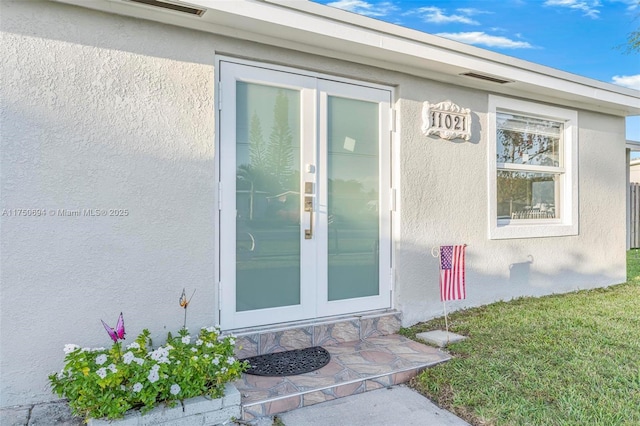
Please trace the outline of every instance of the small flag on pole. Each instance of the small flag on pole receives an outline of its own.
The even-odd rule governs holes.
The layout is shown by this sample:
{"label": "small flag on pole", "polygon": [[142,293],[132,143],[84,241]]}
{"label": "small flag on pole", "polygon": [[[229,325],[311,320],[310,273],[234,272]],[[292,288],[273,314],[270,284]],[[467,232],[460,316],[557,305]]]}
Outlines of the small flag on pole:
{"label": "small flag on pole", "polygon": [[466,299],[465,276],[465,251],[466,245],[457,245],[455,246],[440,246],[440,283],[441,301],[456,300]]}

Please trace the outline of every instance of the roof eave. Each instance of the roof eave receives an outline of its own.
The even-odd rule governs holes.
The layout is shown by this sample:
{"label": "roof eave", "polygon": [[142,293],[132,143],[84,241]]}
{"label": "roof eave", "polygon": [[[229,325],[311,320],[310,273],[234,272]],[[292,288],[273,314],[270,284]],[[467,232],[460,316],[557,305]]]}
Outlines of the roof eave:
{"label": "roof eave", "polygon": [[[431,79],[497,93],[566,105],[622,116],[640,115],[640,91],[598,81],[482,49],[311,2],[296,0],[242,0],[228,1],[206,0],[188,0],[189,4],[207,9],[203,16],[196,17],[140,5],[120,0],[53,0],[61,2],[127,16],[155,21],[285,48],[323,55],[397,71]],[[495,76],[514,82],[499,84],[474,79],[460,75],[468,71]]]}

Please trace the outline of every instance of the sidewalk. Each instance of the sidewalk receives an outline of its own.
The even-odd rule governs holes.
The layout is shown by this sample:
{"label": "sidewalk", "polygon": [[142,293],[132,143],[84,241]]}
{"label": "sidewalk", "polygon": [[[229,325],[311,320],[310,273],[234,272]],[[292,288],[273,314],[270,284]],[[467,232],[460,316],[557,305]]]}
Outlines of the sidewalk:
{"label": "sidewalk", "polygon": [[52,402],[39,404],[0,409],[0,426],[6,426],[78,426],[83,425],[82,419],[76,417],[72,417],[68,405],[63,402]]}
{"label": "sidewalk", "polygon": [[[426,398],[406,386],[400,385],[388,388],[371,391],[297,409],[277,416],[285,426],[332,426],[336,425],[355,426],[470,426],[466,422],[449,412],[438,407]],[[81,419],[71,417],[68,407],[65,403],[47,403],[31,406],[24,406],[0,410],[0,426],[82,426]],[[270,426],[274,424],[273,418],[265,417],[252,423],[257,426]]]}
{"label": "sidewalk", "polygon": [[[285,426],[324,426],[334,425],[359,426],[470,426],[466,422],[449,412],[438,407],[419,393],[403,385],[399,385],[388,388],[371,391],[299,409],[284,413],[279,416]],[[268,423],[261,423],[260,426],[271,425]]]}

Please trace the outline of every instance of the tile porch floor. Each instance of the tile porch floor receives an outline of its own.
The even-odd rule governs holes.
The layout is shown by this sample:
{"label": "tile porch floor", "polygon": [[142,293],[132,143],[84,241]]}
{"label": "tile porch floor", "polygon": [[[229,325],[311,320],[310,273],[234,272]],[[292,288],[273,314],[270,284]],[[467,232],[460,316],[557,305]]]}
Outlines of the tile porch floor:
{"label": "tile porch floor", "polygon": [[395,334],[354,341],[343,342],[334,345],[324,346],[331,355],[331,361],[324,367],[313,372],[294,376],[280,377],[267,377],[243,374],[242,378],[234,383],[241,394],[244,420],[251,420],[257,417],[270,416],[305,406],[406,382],[426,368],[448,360],[450,356],[438,349],[411,340]]}

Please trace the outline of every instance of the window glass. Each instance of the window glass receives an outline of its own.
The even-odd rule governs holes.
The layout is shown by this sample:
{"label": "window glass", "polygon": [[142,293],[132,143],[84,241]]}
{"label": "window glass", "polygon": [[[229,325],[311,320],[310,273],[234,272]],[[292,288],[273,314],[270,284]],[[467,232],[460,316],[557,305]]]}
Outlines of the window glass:
{"label": "window glass", "polygon": [[489,235],[491,239],[530,238],[577,235],[579,231],[578,196],[578,117],[577,111],[550,105],[499,96],[489,95],[488,147],[489,171]]}
{"label": "window glass", "polygon": [[497,211],[498,219],[557,219],[557,201],[559,175],[552,173],[536,173],[499,170],[497,174]]}
{"label": "window glass", "polygon": [[559,121],[503,111],[496,113],[496,162],[497,166],[496,211],[498,220],[542,220],[559,218],[557,206],[560,189],[559,178],[563,172],[561,154],[564,123]]}
{"label": "window glass", "polygon": [[523,164],[559,167],[560,163],[560,144],[564,126],[562,122],[554,121],[502,112],[498,112],[497,117],[497,149],[496,154],[498,163]]}

